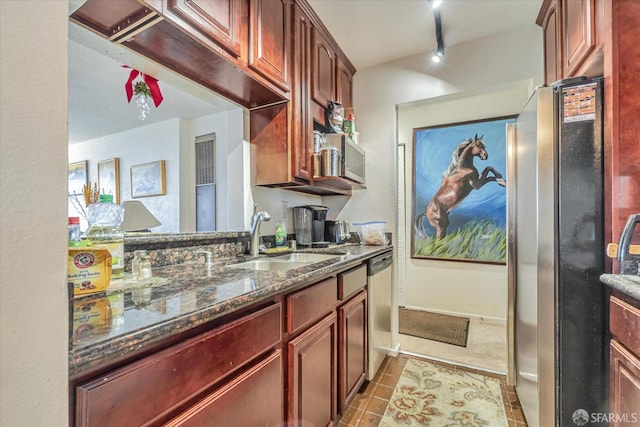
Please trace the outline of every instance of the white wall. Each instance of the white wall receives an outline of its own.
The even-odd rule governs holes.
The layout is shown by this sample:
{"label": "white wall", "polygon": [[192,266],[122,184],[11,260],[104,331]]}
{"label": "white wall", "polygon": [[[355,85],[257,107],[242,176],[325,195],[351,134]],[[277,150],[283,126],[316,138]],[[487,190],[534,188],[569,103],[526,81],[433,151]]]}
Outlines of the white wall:
{"label": "white wall", "polygon": [[0,5],[0,51],[2,55],[0,70],[0,203],[1,207],[0,232],[0,426],[68,426],[68,322],[69,310],[66,280],[67,242],[67,208],[66,204],[67,170],[67,1],[39,1],[1,0]]}
{"label": "white wall", "polygon": [[120,203],[127,200],[132,200],[130,181],[130,167],[136,165],[165,159],[166,187],[166,195],[146,197],[139,199],[162,224],[152,230],[156,232],[179,232],[179,208],[180,198],[179,187],[180,183],[179,160],[180,128],[184,125],[182,120],[178,118],[152,124],[96,139],[69,145],[69,162],[88,160],[88,178],[93,184],[98,182],[97,168],[98,162],[116,157],[119,159],[119,181]]}
{"label": "white wall", "polygon": [[[242,170],[250,166],[243,163],[243,110],[239,107],[235,110],[209,115],[190,120],[177,118],[88,141],[69,145],[69,162],[88,160],[88,177],[92,183],[97,182],[97,162],[115,157],[119,158],[120,178],[120,201],[131,200],[130,183],[130,166],[165,159],[166,171],[166,195],[138,198],[163,225],[154,228],[152,232],[180,232],[195,231],[196,225],[195,202],[195,136],[216,133],[216,177],[217,229],[221,231],[242,230],[244,206],[242,196]],[[75,214],[76,210],[70,204],[70,211]],[[88,225],[81,219],[84,228]]]}
{"label": "white wall", "polygon": [[[455,106],[441,106],[433,101],[457,99],[495,92],[517,90],[509,101],[509,114],[518,113],[532,89],[543,81],[542,30],[532,22],[530,26],[513,31],[458,45],[448,46],[443,62],[434,65],[428,52],[358,71],[354,78],[354,103],[357,129],[360,134],[360,142],[367,155],[367,191],[356,191],[351,199],[345,202],[340,217],[351,222],[372,219],[387,220],[389,231],[396,231],[396,147],[400,131],[395,107],[432,103],[423,120],[412,120],[405,126],[440,124],[461,121],[466,114],[468,120],[483,111],[482,118],[500,109],[490,105],[476,105],[466,113]],[[506,313],[506,272],[505,267],[451,262],[406,259],[406,271],[399,271],[399,278],[406,274],[407,282],[403,284],[406,298],[406,305],[432,310],[505,319]],[[487,283],[493,284],[494,292],[485,292]],[[412,203],[409,193],[405,203]],[[404,134],[413,130],[401,129]]]}

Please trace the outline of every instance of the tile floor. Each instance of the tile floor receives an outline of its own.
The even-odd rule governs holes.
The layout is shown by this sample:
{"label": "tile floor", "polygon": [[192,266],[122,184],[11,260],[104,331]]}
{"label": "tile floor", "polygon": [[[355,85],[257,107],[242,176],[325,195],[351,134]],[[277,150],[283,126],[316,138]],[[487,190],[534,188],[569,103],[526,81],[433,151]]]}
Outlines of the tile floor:
{"label": "tile floor", "polygon": [[[401,354],[396,357],[387,357],[375,377],[361,389],[345,412],[339,422],[338,427],[371,427],[378,426],[390,398],[407,360],[410,356]],[[504,404],[509,427],[523,427],[527,426],[518,398],[513,388],[507,387],[504,376],[480,370],[461,367],[447,363],[429,360],[434,363],[438,363],[494,377],[500,380]]]}

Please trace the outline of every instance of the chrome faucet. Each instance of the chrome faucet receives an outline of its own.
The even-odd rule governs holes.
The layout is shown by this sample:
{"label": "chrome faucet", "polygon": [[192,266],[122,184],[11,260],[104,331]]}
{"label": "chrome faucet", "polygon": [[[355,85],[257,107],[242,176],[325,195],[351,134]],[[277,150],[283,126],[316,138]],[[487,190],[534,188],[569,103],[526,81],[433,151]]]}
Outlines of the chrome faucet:
{"label": "chrome faucet", "polygon": [[270,221],[271,219],[270,215],[265,211],[256,211],[258,206],[254,204],[254,209],[250,229],[250,256],[257,256],[259,253],[259,233],[260,225],[262,221]]}

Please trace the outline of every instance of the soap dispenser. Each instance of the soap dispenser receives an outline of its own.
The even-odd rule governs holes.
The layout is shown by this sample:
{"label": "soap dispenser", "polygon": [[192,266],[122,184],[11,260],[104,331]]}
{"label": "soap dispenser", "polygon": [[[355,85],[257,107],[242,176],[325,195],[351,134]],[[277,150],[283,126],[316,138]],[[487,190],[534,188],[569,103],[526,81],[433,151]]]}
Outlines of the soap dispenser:
{"label": "soap dispenser", "polygon": [[282,247],[287,245],[287,221],[288,223],[287,210],[288,202],[282,200],[282,216],[276,224],[275,229],[275,241],[276,247]]}

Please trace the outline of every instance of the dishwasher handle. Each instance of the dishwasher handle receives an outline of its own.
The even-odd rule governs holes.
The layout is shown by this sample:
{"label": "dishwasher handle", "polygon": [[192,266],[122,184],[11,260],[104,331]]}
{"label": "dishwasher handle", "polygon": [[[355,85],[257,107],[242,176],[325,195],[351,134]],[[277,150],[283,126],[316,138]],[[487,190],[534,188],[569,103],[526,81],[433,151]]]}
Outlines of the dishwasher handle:
{"label": "dishwasher handle", "polygon": [[380,272],[389,267],[393,264],[393,252],[389,252],[376,256],[372,258],[368,261],[368,276],[372,276]]}

